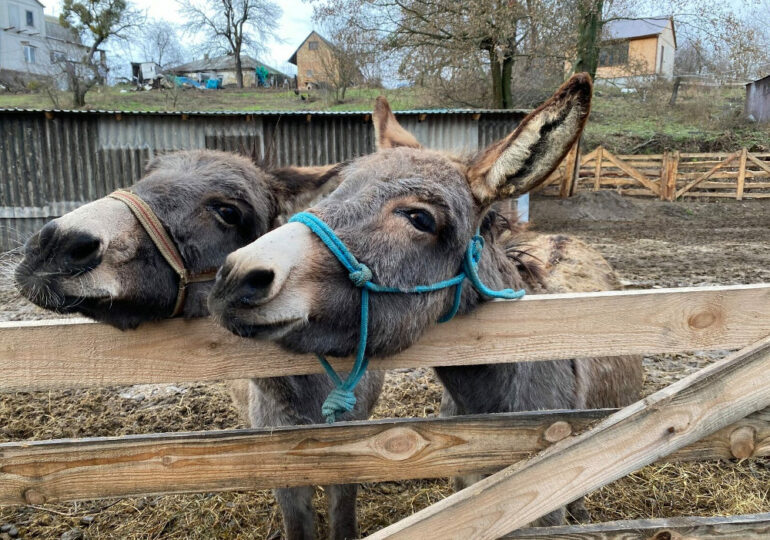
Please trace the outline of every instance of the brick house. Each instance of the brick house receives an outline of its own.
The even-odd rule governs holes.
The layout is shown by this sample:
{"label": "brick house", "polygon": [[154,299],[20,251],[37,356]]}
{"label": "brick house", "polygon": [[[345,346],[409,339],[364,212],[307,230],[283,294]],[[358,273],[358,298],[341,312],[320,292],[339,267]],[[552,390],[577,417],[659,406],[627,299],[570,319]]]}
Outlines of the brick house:
{"label": "brick house", "polygon": [[329,84],[329,72],[333,67],[334,57],[332,53],[333,46],[329,41],[313,30],[302,42],[290,58],[288,62],[297,66],[297,82],[298,88],[303,89]]}

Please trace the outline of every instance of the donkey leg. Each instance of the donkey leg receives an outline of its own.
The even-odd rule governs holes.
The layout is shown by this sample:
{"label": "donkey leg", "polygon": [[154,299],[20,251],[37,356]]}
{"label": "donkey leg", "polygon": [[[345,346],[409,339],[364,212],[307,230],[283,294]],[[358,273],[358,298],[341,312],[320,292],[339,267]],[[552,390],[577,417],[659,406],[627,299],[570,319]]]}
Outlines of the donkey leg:
{"label": "donkey leg", "polygon": [[326,487],[328,501],[329,523],[329,538],[332,540],[352,540],[358,538],[358,532],[356,512],[356,501],[358,486],[357,484],[327,485]]}
{"label": "donkey leg", "polygon": [[315,536],[315,513],[312,504],[312,499],[314,492],[314,488],[310,486],[275,489],[274,493],[282,514],[285,540],[313,540]]}

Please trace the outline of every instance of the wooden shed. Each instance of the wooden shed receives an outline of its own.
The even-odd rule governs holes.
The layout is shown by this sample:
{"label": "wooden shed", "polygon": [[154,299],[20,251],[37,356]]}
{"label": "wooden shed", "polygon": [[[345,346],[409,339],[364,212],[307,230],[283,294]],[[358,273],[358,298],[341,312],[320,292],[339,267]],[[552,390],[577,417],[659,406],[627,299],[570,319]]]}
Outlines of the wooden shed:
{"label": "wooden shed", "polygon": [[752,82],[746,85],[746,99],[745,112],[747,117],[758,122],[766,122],[770,121],[770,75]]}

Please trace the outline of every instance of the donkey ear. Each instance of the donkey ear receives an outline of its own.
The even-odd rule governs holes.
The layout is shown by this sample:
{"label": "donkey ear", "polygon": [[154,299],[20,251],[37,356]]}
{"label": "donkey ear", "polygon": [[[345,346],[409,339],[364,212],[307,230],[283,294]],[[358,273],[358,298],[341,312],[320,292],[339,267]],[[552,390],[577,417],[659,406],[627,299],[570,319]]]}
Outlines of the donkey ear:
{"label": "donkey ear", "polygon": [[307,207],[312,200],[319,196],[330,192],[337,187],[340,181],[339,172],[343,164],[323,165],[325,166],[297,167],[293,166],[276,169],[270,171],[275,196],[282,211],[288,213]]}
{"label": "donkey ear", "polygon": [[388,148],[402,147],[421,148],[421,146],[414,136],[403,128],[396,119],[391,109],[387,100],[383,95],[376,98],[375,107],[373,113],[373,120],[375,132],[375,142],[376,150]]}
{"label": "donkey ear", "polygon": [[475,197],[481,205],[487,205],[495,201],[532,190],[546,180],[563,159],[580,135],[590,112],[592,85],[590,76],[584,72],[573,76],[546,102],[527,116],[511,134],[484,150],[471,161],[468,170],[468,181]]}

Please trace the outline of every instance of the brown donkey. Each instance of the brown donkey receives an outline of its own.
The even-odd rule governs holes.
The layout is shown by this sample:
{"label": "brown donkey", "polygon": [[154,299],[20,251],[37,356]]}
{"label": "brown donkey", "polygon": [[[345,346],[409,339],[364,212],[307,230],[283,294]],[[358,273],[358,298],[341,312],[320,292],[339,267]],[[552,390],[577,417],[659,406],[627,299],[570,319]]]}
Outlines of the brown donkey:
{"label": "brown donkey", "polygon": [[[180,296],[179,277],[125,202],[105,196],[45,225],[25,246],[25,257],[16,270],[16,281],[23,295],[43,308],[63,313],[79,313],[122,329],[133,328],[143,322],[170,317]],[[328,179],[334,179],[335,167],[288,168],[266,173],[245,158],[222,152],[197,150],[173,153],[156,158],[148,165],[146,175],[131,188],[157,218],[181,256],[189,274],[202,275],[222,264],[227,254],[270,231],[279,216],[293,209],[294,204],[323,189]],[[241,414],[255,427],[321,423],[320,404],[333,387],[326,376],[317,375],[234,381],[231,392]],[[290,539],[314,538],[315,532],[312,487],[275,490],[283,514],[286,537]],[[351,538],[357,534],[355,513],[356,485],[328,486],[332,538]],[[383,375],[372,371],[357,390],[358,404],[346,419],[367,419],[380,392]],[[185,318],[207,316],[206,298],[214,281],[189,283],[178,313]]]}
{"label": "brown donkey", "polygon": [[[325,222],[353,255],[371,270],[371,283],[403,289],[440,282],[459,274],[468,244],[478,228],[486,243],[477,268],[482,282],[492,289],[523,288],[530,291],[599,290],[617,287],[615,276],[600,254],[576,240],[561,236],[544,236],[531,240],[538,259],[526,255],[521,246],[522,232],[504,224],[489,207],[497,201],[534,189],[548,177],[578,138],[590,111],[591,81],[587,75],[576,75],[561,87],[551,99],[528,116],[512,134],[469,159],[459,159],[420,148],[415,139],[398,125],[385,100],[379,100],[374,114],[379,151],[340,168],[341,186],[308,212]],[[351,355],[358,345],[361,292],[351,281],[350,273],[304,223],[288,223],[229,256],[220,272],[208,303],[215,318],[238,335],[275,340],[292,351],[337,356]],[[637,399],[642,380],[641,357],[627,357],[435,368],[446,390],[442,413],[464,414],[612,406],[622,406]],[[366,355],[373,358],[391,355],[410,346],[454,304],[452,288],[419,294],[371,293]],[[468,313],[488,298],[466,283],[460,300],[459,313]],[[563,521],[563,509],[547,517],[543,524]]]}

